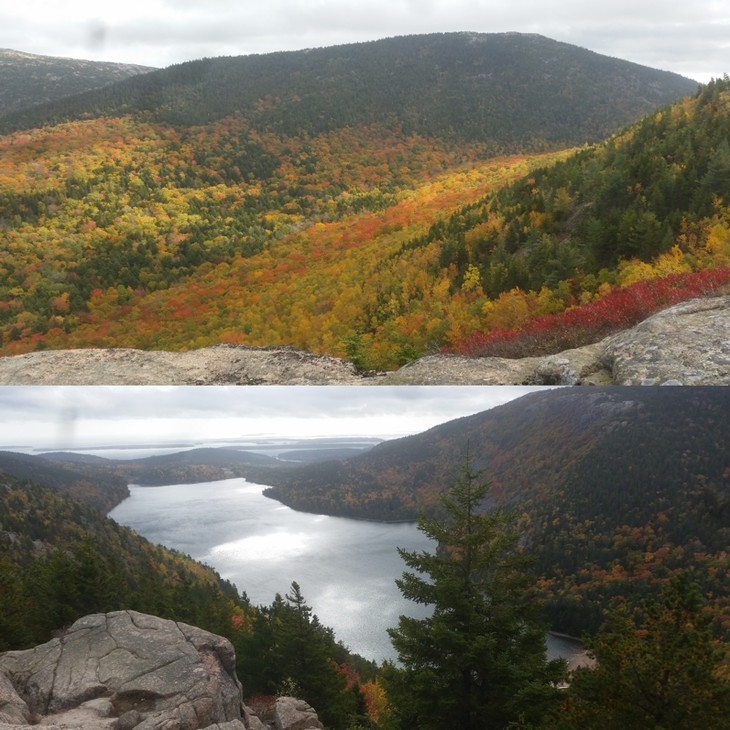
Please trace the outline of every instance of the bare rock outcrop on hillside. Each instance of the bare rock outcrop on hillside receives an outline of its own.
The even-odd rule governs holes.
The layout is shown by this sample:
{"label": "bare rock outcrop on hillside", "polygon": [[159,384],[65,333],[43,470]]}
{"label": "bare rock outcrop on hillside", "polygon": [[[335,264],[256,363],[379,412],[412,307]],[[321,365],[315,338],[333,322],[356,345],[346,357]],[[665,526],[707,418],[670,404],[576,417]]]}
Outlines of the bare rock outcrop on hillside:
{"label": "bare rock outcrop on hillside", "polygon": [[617,382],[627,385],[658,384],[674,379],[685,385],[730,384],[730,296],[691,300],[654,315],[630,330],[608,338],[603,349],[602,360]]}
{"label": "bare rock outcrop on hillside", "polygon": [[285,347],[251,347],[222,345],[183,353],[157,352],[123,349],[101,349],[50,351],[0,358],[0,384],[202,384],[325,384],[523,385],[612,385],[730,385],[730,295],[688,301],[659,312],[634,327],[590,345],[547,356],[517,359],[495,358],[469,358],[451,355],[435,355],[422,358],[392,373],[359,374],[351,363],[332,357],[316,355]]}
{"label": "bare rock outcrop on hillside", "polygon": [[[232,645],[227,639],[189,625],[131,611],[90,615],[76,621],[63,636],[31,649],[0,654],[0,730],[23,730],[40,724],[50,730],[241,730],[266,730],[270,727],[243,704],[241,688],[235,673],[235,657]],[[296,725],[277,724],[276,728],[322,727],[311,707],[307,715],[309,724],[302,725],[302,714],[296,714],[298,699],[282,698],[282,713],[298,720]]]}

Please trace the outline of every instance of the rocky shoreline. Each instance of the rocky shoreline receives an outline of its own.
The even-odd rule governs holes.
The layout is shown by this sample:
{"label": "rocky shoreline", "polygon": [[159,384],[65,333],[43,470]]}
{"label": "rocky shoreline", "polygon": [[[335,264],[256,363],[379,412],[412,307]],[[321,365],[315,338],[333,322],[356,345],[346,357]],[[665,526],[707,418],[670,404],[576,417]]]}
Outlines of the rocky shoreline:
{"label": "rocky shoreline", "polygon": [[394,372],[361,373],[348,361],[285,347],[257,347],[222,345],[186,352],[146,351],[130,349],[92,349],[45,351],[0,358],[0,384],[7,385],[343,385],[730,385],[730,295],[717,297],[689,300],[655,314],[632,328],[610,336],[597,343],[547,356],[517,359],[495,358],[470,358],[452,355],[432,355],[415,361]]}

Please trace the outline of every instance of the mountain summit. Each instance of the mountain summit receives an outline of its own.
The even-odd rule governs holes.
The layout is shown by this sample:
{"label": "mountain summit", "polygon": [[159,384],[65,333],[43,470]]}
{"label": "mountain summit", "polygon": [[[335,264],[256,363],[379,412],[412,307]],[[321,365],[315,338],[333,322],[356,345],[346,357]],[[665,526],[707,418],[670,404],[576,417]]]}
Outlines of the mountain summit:
{"label": "mountain summit", "polygon": [[4,121],[4,131],[64,120],[142,112],[155,120],[184,126],[209,123],[240,112],[254,127],[286,134],[318,134],[356,124],[379,123],[413,133],[495,143],[503,148],[520,149],[542,145],[569,145],[600,140],[623,125],[697,90],[698,83],[680,76],[612,58],[537,35],[513,33],[483,34],[465,32],[408,36],[308,50],[191,61],[128,80],[107,88],[46,105],[28,114],[11,115]]}

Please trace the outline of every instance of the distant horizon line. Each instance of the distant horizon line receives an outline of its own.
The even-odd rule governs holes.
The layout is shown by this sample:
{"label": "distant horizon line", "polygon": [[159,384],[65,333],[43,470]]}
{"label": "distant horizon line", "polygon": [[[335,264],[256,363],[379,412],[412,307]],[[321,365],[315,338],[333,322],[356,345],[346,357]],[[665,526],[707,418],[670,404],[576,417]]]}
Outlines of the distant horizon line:
{"label": "distant horizon line", "polygon": [[39,455],[62,452],[79,453],[94,451],[120,451],[180,449],[182,451],[205,448],[245,450],[247,445],[253,448],[273,449],[277,447],[294,445],[305,446],[314,446],[315,442],[322,444],[327,443],[382,442],[403,437],[409,434],[386,436],[379,435],[319,436],[293,436],[263,435],[238,439],[228,439],[212,438],[208,440],[197,439],[193,441],[130,443],[109,443],[101,445],[62,445],[54,446],[0,445],[0,451],[30,455]]}

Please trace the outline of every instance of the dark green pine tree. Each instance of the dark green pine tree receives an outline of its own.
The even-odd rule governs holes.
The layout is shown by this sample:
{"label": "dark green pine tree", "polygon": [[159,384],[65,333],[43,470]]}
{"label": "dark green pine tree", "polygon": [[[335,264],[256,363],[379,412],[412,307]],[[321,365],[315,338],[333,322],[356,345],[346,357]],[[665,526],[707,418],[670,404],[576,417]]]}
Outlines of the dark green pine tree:
{"label": "dark green pine tree", "polygon": [[420,518],[418,528],[438,545],[436,552],[398,550],[411,572],[405,572],[397,584],[406,598],[433,608],[432,615],[424,620],[401,616],[398,627],[388,630],[401,666],[385,665],[383,672],[388,698],[402,727],[424,730],[451,727],[462,730],[536,726],[559,701],[557,686],[564,674],[563,661],[546,661],[546,627],[541,620],[539,606],[528,596],[530,585],[529,560],[520,550],[512,519],[504,512],[495,511],[485,514],[479,511],[489,491],[489,485],[466,459],[460,478],[441,499],[443,512],[438,518]]}
{"label": "dark green pine tree", "polygon": [[730,144],[727,138],[723,138],[709,161],[707,171],[701,182],[702,186],[714,194],[726,199],[730,193]]}
{"label": "dark green pine tree", "polygon": [[24,581],[18,566],[5,556],[0,556],[0,652],[18,648],[25,648],[34,644],[34,636],[33,629],[28,626],[28,618],[32,605],[31,597],[27,593]]}
{"label": "dark green pine tree", "polygon": [[639,621],[624,605],[609,611],[605,625],[596,637],[586,642],[597,664],[594,669],[579,669],[572,678],[565,707],[552,727],[562,730],[590,728],[598,730],[685,730],[697,728],[728,730],[730,726],[730,682],[727,675],[728,635],[713,630],[713,616],[704,611],[704,599],[698,587],[685,572],[671,578],[658,601],[649,597],[639,608]]}
{"label": "dark green pine tree", "polygon": [[323,626],[307,604],[297,582],[293,580],[290,594],[286,594],[284,602],[278,594],[269,610],[273,631],[274,648],[271,654],[279,669],[284,691],[290,691],[304,699],[316,709],[323,722],[330,727],[343,727],[349,710],[348,703],[349,696],[345,694],[345,677],[338,671],[334,658],[336,643],[331,629]]}
{"label": "dark green pine tree", "polygon": [[233,639],[236,656],[236,667],[237,675],[242,684],[246,696],[274,693],[281,689],[281,678],[278,664],[271,658],[274,644],[272,623],[269,619],[267,610],[254,610],[252,620],[253,626],[251,631],[237,632]]}

